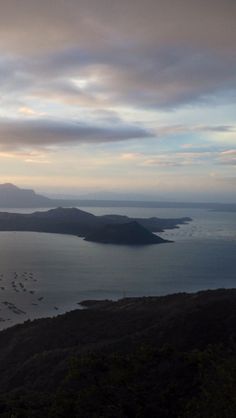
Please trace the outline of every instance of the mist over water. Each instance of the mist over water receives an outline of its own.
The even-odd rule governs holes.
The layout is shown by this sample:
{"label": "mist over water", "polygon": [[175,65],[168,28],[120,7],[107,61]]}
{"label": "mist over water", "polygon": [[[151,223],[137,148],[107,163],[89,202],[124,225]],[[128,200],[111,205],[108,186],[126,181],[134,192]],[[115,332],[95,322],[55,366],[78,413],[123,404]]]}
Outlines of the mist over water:
{"label": "mist over water", "polygon": [[137,247],[98,244],[85,241],[75,236],[27,232],[0,232],[0,327],[3,328],[25,320],[45,316],[53,316],[79,307],[78,302],[84,299],[105,298],[119,299],[125,296],[160,295],[184,291],[190,292],[202,289],[224,287],[228,288],[236,287],[236,267],[235,263],[236,245],[236,213],[213,212],[196,209],[159,209],[137,208],[82,208],[97,215],[108,213],[124,214],[137,217],[175,217],[190,216],[194,221],[177,229],[162,232],[161,236],[175,241],[174,243]]}

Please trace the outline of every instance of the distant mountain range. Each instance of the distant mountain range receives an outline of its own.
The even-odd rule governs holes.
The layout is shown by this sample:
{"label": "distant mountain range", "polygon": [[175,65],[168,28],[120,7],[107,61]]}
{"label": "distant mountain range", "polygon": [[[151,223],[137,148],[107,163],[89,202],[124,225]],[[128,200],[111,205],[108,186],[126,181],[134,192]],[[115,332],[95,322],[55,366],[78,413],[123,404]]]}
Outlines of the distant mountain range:
{"label": "distant mountain range", "polygon": [[88,206],[95,207],[137,207],[160,208],[200,208],[219,211],[236,211],[236,203],[229,204],[220,203],[186,202],[157,201],[139,200],[117,200],[119,199],[114,200],[106,198],[103,199],[99,198],[99,194],[96,199],[88,198],[79,199],[51,198],[35,193],[34,190],[28,189],[22,189],[10,183],[6,183],[4,184],[0,184],[0,208],[37,208],[42,207],[51,208],[60,206],[65,207],[79,206],[84,207]]}
{"label": "distant mountain range", "polygon": [[6,183],[4,184],[0,184],[0,207],[11,208],[15,208],[38,207],[50,207],[51,201],[49,198],[36,194],[33,190],[29,189],[21,189],[14,185],[10,183]]}

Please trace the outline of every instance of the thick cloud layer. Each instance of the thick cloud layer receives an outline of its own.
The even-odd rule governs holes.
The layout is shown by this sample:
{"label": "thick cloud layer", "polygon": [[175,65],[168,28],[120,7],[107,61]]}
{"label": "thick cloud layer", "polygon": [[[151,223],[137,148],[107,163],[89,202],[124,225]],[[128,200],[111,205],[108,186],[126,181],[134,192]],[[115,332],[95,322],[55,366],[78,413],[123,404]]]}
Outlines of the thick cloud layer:
{"label": "thick cloud layer", "polygon": [[75,144],[81,144],[102,143],[127,140],[131,139],[146,138],[151,136],[151,134],[145,130],[122,124],[112,127],[105,127],[90,125],[83,123],[71,123],[45,120],[19,121],[10,121],[2,120],[0,124],[0,147],[5,150],[18,149],[24,148],[26,146],[31,147],[38,146],[43,147]]}
{"label": "thick cloud layer", "polygon": [[[90,154],[96,167],[105,167],[101,177],[118,183],[122,177],[124,165],[130,168],[129,172],[135,183],[157,184],[164,170],[170,170],[174,184],[182,169],[181,185],[187,183],[192,187],[191,176],[201,171],[201,175],[218,178],[214,170],[222,170],[221,178],[234,178],[235,162],[234,149],[235,145],[236,51],[236,4],[235,0],[108,0],[0,0],[0,156],[2,160],[14,154],[20,159],[20,155],[34,155],[34,163],[42,148],[46,162],[49,151],[67,148],[68,169],[71,173],[75,147],[83,144],[83,157],[87,159]],[[13,157],[11,166],[2,164],[2,169],[16,170]],[[60,171],[55,158],[51,162],[53,172]],[[111,164],[114,164],[114,177],[111,176]],[[110,172],[106,171],[108,162],[109,155]],[[120,155],[130,156],[124,159],[118,159]],[[142,159],[129,157],[143,155]],[[85,177],[90,175],[84,167]],[[95,181],[100,176],[96,170]]]}
{"label": "thick cloud layer", "polygon": [[138,44],[159,45],[164,43],[183,42],[195,43],[215,47],[235,47],[235,20],[236,6],[234,0],[174,0],[148,0],[144,2],[140,0],[122,0],[118,2],[107,0],[40,0],[8,0],[1,3],[0,25],[1,29],[1,41],[5,48],[19,50],[35,50],[36,46],[42,50],[59,48],[79,44],[94,47],[122,43],[125,38],[135,40]]}
{"label": "thick cloud layer", "polygon": [[[201,101],[218,100],[223,95],[225,100],[235,99],[236,73],[236,53],[235,49],[236,37],[235,23],[236,5],[234,1],[209,0],[203,1],[183,0],[171,1],[161,0],[109,2],[105,0],[81,1],[69,0],[65,1],[11,0],[1,5],[0,26],[1,71],[0,78],[1,92],[8,90],[8,94],[21,91],[23,100],[25,95],[35,97],[40,93],[41,97],[48,95],[64,102],[72,102],[83,105],[107,106],[128,105],[137,107],[172,108]],[[87,80],[82,87],[75,84],[72,79]]]}

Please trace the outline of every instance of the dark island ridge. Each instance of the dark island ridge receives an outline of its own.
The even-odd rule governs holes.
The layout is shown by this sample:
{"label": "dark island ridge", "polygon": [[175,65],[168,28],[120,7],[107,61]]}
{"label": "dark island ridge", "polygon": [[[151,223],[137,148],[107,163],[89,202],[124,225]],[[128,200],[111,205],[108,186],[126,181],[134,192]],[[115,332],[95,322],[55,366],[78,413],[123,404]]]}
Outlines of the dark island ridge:
{"label": "dark island ridge", "polygon": [[191,218],[186,217],[173,219],[161,219],[156,217],[148,218],[129,218],[128,216],[110,215],[96,216],[76,208],[59,208],[27,214],[0,212],[0,231],[25,231],[42,232],[66,234],[76,235],[84,238],[89,241],[119,244],[139,245],[154,244],[167,242],[153,233],[160,232],[166,229],[176,228],[180,225],[191,221]]}
{"label": "dark island ridge", "polygon": [[169,241],[165,240],[158,236],[152,233],[141,225],[136,221],[132,221],[122,224],[109,224],[97,229],[86,236],[85,239],[87,241],[97,242],[107,244],[133,245],[147,245],[164,243]]}

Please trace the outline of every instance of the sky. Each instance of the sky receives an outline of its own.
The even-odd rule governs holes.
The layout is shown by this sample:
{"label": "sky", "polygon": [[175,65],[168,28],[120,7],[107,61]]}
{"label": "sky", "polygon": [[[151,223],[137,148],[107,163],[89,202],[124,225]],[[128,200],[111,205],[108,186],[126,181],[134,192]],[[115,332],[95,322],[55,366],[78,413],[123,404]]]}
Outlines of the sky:
{"label": "sky", "polygon": [[148,196],[156,199],[236,202],[236,0],[53,0],[0,0],[0,183],[10,182],[22,187],[34,188],[37,192],[79,194],[109,192]]}

